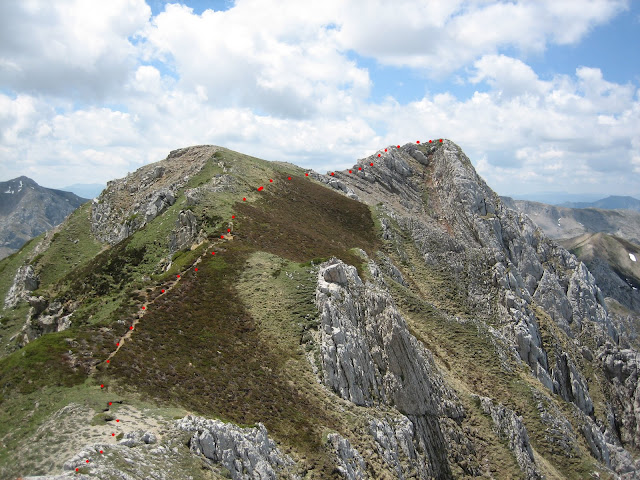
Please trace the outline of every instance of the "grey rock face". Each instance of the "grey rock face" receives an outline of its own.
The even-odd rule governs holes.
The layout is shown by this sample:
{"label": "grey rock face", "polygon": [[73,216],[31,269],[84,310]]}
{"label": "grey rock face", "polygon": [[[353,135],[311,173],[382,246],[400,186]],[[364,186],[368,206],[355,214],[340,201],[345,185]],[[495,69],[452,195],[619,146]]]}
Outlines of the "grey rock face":
{"label": "grey rock face", "polygon": [[587,383],[565,351],[556,358],[556,367],[553,371],[554,387],[554,392],[559,394],[566,400],[572,402],[587,415],[592,415],[594,410],[593,404],[588,392]]}
{"label": "grey rock face", "polygon": [[68,329],[71,325],[71,319],[74,311],[68,312],[60,302],[53,302],[48,304],[46,299],[42,296],[38,297],[27,297],[27,301],[32,305],[26,321],[19,334],[17,344],[21,347],[45,334],[57,332]]}
{"label": "grey rock face", "polygon": [[614,404],[614,408],[617,412],[615,428],[620,430],[621,441],[640,447],[640,355],[632,349],[621,349],[611,344],[607,344],[599,350],[597,356],[604,368],[605,373],[612,383],[614,393],[617,400]]}
{"label": "grey rock face", "polygon": [[194,243],[198,237],[199,229],[197,219],[191,210],[183,210],[178,215],[176,222],[176,228],[172,233],[170,238],[169,247],[170,253],[172,254],[181,249]]}
{"label": "grey rock face", "polygon": [[274,441],[269,438],[266,428],[260,422],[256,428],[242,428],[215,420],[210,420],[199,417],[187,416],[177,422],[178,428],[186,431],[193,432],[190,442],[191,451],[227,468],[233,479],[258,479],[297,478],[292,472],[294,462],[288,457],[280,452]]}
{"label": "grey rock face", "polygon": [[125,433],[123,439],[118,442],[121,446],[122,445],[129,447],[135,447],[144,444],[154,444],[157,442],[157,438],[153,433],[142,430],[136,430],[129,432]]}
{"label": "grey rock face", "polygon": [[604,328],[609,336],[617,343],[618,341],[618,335],[613,325],[609,320],[606,311],[604,298],[600,290],[595,283],[595,279],[587,269],[584,263],[580,262],[571,277],[567,293],[567,297],[572,307],[572,320],[581,328],[583,321],[588,320],[600,325]]}
{"label": "grey rock face", "polygon": [[611,431],[604,426],[596,423],[592,418],[587,416],[580,412],[578,415],[582,423],[581,430],[586,441],[593,456],[615,472],[621,480],[636,480],[640,479],[640,460],[635,461],[629,452],[622,447]]}
{"label": "grey rock face", "polygon": [[550,444],[559,452],[570,458],[579,455],[578,441],[576,432],[573,428],[571,423],[564,415],[548,395],[536,390],[532,390],[533,396],[535,400],[540,419],[544,427],[544,438]]}
{"label": "grey rock face", "polygon": [[321,175],[315,172],[311,172],[310,177],[325,184],[334,189],[343,193],[350,198],[357,200],[359,200],[358,196],[342,181],[332,176]]}
{"label": "grey rock face", "polygon": [[552,274],[549,270],[545,270],[541,279],[533,296],[534,299],[566,333],[569,331],[569,323],[572,317],[572,310],[571,305],[558,281],[557,275]]}
{"label": "grey rock face", "polygon": [[353,448],[348,440],[336,433],[332,433],[327,436],[328,443],[330,444],[336,454],[339,471],[345,479],[352,480],[364,480],[368,478],[366,470],[366,464],[357,450]]}
{"label": "grey rock face", "polygon": [[[464,284],[468,292],[463,293],[477,316],[498,320],[500,336],[506,339],[543,385],[572,403],[587,417],[594,412],[586,379],[573,355],[581,355],[582,341],[587,338],[594,340],[597,347],[620,341],[620,335],[608,314],[602,293],[587,268],[572,255],[545,236],[528,216],[507,208],[478,175],[468,159],[454,143],[446,141],[435,146],[405,146],[362,161],[362,165],[375,164],[365,175],[343,175],[339,178],[365,203],[377,207],[380,212],[383,237],[400,258],[405,258],[403,243],[410,238],[427,265],[446,272],[451,278]],[[632,391],[620,392],[620,405],[614,416],[620,422],[624,411],[634,412]],[[556,329],[541,326],[538,311],[542,309],[567,337],[555,339]],[[373,396],[384,397],[385,391],[377,381],[371,381]],[[548,348],[553,348],[555,360],[552,365],[548,360]],[[569,341],[577,347],[565,352],[563,347]],[[360,333],[353,342],[363,344],[365,336]],[[350,391],[349,383],[338,380],[338,384]],[[364,369],[359,374],[367,372],[376,380],[375,372]],[[423,156],[427,159],[428,169],[424,168]],[[545,344],[541,330],[546,329]]]}
{"label": "grey rock face", "polygon": [[375,441],[376,448],[385,463],[395,474],[397,479],[414,478],[427,478],[427,467],[423,458],[417,454],[413,443],[414,433],[414,424],[406,417],[401,415],[396,419],[371,419],[369,430]]}
{"label": "grey rock face", "polygon": [[168,189],[163,189],[153,193],[148,201],[146,208],[142,207],[145,212],[145,220],[147,223],[159,215],[170,206],[175,203],[175,193]]}
{"label": "grey rock face", "polygon": [[[315,301],[321,314],[321,347],[325,383],[344,398],[360,405],[371,406],[378,402],[394,405],[403,413],[417,415],[462,414],[452,393],[446,390],[441,380],[428,360],[429,354],[414,337],[410,335],[405,322],[395,307],[389,294],[381,286],[368,283],[364,286],[355,268],[333,258],[320,267]],[[369,268],[380,276],[375,264],[371,263]]]}
{"label": "grey rock face", "polygon": [[[59,477],[63,479],[71,478],[94,479],[146,480],[151,478],[159,480],[173,480],[179,478],[190,478],[185,476],[184,465],[192,462],[192,454],[183,444],[181,438],[172,430],[165,440],[160,444],[139,442],[129,445],[125,444],[100,444],[88,445],[64,463],[63,469],[69,472]],[[82,470],[88,470],[88,474],[79,473],[75,471],[76,467]]]}
{"label": "grey rock face", "polygon": [[[460,418],[463,412],[454,394],[446,388],[427,351],[409,332],[406,324],[381,282],[363,284],[355,269],[334,258],[320,266],[316,294],[316,304],[320,312],[320,338],[324,383],[341,396],[359,405],[369,406],[384,404],[393,406],[408,417],[414,426],[416,447],[425,454],[428,460],[427,475],[447,477],[451,475],[446,454],[445,443],[438,416]],[[373,262],[368,262],[372,277],[382,279],[382,273]]]}
{"label": "grey rock face", "polygon": [[73,479],[80,480],[88,480],[92,477],[83,474],[79,474],[75,473],[70,473],[58,475],[31,476],[22,477],[22,480],[75,480]]}
{"label": "grey rock face", "polygon": [[517,415],[511,410],[500,404],[495,404],[488,397],[477,397],[480,401],[483,411],[491,417],[496,431],[500,436],[507,439],[509,447],[514,454],[517,462],[527,479],[540,479],[542,477],[537,467],[526,428],[522,422],[522,418]]}
{"label": "grey rock face", "polygon": [[404,286],[408,285],[399,269],[394,265],[390,258],[389,258],[380,251],[380,256],[382,260],[381,268],[384,272],[386,274],[398,283]]}
{"label": "grey rock face", "polygon": [[216,174],[211,180],[211,181],[204,185],[196,188],[189,189],[185,191],[187,205],[195,205],[199,203],[204,195],[211,193],[232,192],[236,191],[235,180],[232,175],[224,174]]}
{"label": "grey rock face", "polygon": [[429,160],[425,153],[418,148],[418,147],[414,145],[409,146],[405,147],[408,154],[416,160],[421,164],[425,166],[429,166]]}
{"label": "grey rock face", "polygon": [[17,271],[10,289],[5,298],[4,304],[4,308],[14,308],[21,300],[25,300],[28,292],[38,289],[39,280],[35,274],[34,268],[30,265],[19,267]]}

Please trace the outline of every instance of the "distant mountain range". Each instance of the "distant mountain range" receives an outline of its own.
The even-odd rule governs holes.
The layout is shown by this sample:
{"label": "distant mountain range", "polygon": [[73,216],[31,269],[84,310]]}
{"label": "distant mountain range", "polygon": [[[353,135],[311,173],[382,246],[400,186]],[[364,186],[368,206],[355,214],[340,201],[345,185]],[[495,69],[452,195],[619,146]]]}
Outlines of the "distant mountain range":
{"label": "distant mountain range", "polygon": [[640,200],[630,196],[611,196],[592,202],[565,202],[559,205],[559,206],[571,208],[589,208],[612,209],[624,209],[640,211]]}
{"label": "distant mountain range", "polygon": [[[539,192],[523,194],[517,193],[507,194],[503,196],[519,200],[529,201],[543,203],[551,205],[574,208],[591,208],[614,209],[636,209],[640,204],[640,200],[631,196],[609,196],[605,193],[597,193],[571,194],[563,192]],[[640,198],[640,194],[635,196]]]}
{"label": "distant mountain range", "polygon": [[632,210],[611,210],[596,208],[570,208],[523,200],[515,200],[509,197],[501,197],[502,201],[509,207],[526,214],[543,230],[545,234],[554,239],[567,239],[590,233],[597,233],[601,232],[620,237],[636,244],[640,244],[640,212]]}
{"label": "distant mountain range", "polygon": [[0,259],[6,257],[19,249],[29,240],[58,225],[79,206],[89,200],[70,192],[42,187],[33,180],[25,176],[21,176],[12,180],[0,182]]}

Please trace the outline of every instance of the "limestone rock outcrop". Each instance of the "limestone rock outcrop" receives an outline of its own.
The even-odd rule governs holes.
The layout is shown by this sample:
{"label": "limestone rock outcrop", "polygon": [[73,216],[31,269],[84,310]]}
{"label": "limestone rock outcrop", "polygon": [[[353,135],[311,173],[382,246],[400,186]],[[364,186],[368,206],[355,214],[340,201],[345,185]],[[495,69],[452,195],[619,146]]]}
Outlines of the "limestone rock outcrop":
{"label": "limestone rock outcrop", "polygon": [[534,455],[529,440],[528,433],[520,417],[511,410],[500,404],[496,404],[489,398],[476,396],[479,400],[483,411],[491,417],[496,431],[501,437],[506,439],[510,449],[514,454],[517,462],[527,479],[540,479],[542,477],[536,465]]}
{"label": "limestone rock outcrop", "polygon": [[369,430],[374,439],[377,451],[389,469],[395,473],[397,479],[414,478],[427,478],[428,467],[422,456],[417,452],[413,442],[414,434],[414,425],[406,416],[400,415],[396,418],[372,419],[370,423]]}
{"label": "limestone rock outcrop", "polygon": [[172,254],[181,249],[192,245],[198,237],[200,230],[197,219],[191,210],[183,210],[179,212],[176,222],[176,227],[171,234],[169,244],[169,251]]}
{"label": "limestone rock outcrop", "polygon": [[364,480],[368,478],[366,468],[366,464],[357,449],[353,448],[348,440],[336,433],[332,433],[327,436],[327,440],[336,454],[339,471],[346,480]]}
{"label": "limestone rock outcrop", "polygon": [[17,344],[21,347],[45,334],[62,331],[67,329],[71,326],[73,313],[73,309],[68,309],[59,301],[48,303],[44,297],[27,297],[31,307],[27,319],[20,333]]}
{"label": "limestone rock outcrop", "polygon": [[[454,393],[445,386],[428,352],[409,332],[407,326],[381,281],[363,283],[354,267],[334,258],[322,264],[319,270],[316,294],[316,304],[320,313],[320,345],[324,383],[343,398],[362,406],[390,405],[409,418],[416,431],[416,448],[425,453],[429,464],[424,474],[447,477],[450,473],[443,433],[437,417],[459,418],[465,414]],[[381,279],[382,275],[376,264],[370,260],[369,267],[373,279]]]}
{"label": "limestone rock outcrop", "polygon": [[622,441],[640,447],[640,354],[632,349],[623,349],[608,343],[599,350],[597,356],[603,367],[606,375],[610,379],[616,400],[612,408],[617,410],[611,430],[619,430]]}
{"label": "limestone rock outcrop", "polygon": [[[446,140],[427,145],[404,145],[359,161],[356,166],[374,164],[365,174],[335,174],[361,201],[378,208],[383,237],[401,260],[407,260],[405,242],[409,241],[428,266],[447,273],[449,278],[463,286],[462,294],[475,315],[492,322],[497,319],[499,335],[507,340],[536,378],[549,390],[575,405],[585,417],[593,420],[594,407],[587,379],[578,360],[588,359],[591,348],[620,343],[620,333],[608,313],[604,297],[586,266],[563,248],[551,240],[525,215],[508,208],[477,174],[471,163],[457,145]],[[611,374],[611,386],[615,392],[617,383],[628,385],[620,390],[618,407],[613,410],[616,424],[622,425],[624,416],[635,437],[640,430],[631,421],[636,396],[626,382]],[[370,371],[364,379],[374,396],[383,391]],[[353,389],[345,383],[338,382],[350,395]],[[352,342],[363,344],[362,334]],[[628,432],[624,442],[633,446]],[[326,381],[335,383],[335,378],[330,375]],[[626,356],[625,365],[634,363]]]}
{"label": "limestone rock outcrop", "polygon": [[221,464],[227,469],[234,480],[259,478],[260,479],[297,478],[293,471],[294,461],[280,452],[274,441],[269,438],[266,428],[260,423],[254,428],[242,428],[216,420],[210,420],[199,417],[187,416],[178,422],[178,428],[193,433],[190,442],[191,451],[215,463]]}
{"label": "limestone rock outcrop", "polygon": [[14,308],[20,301],[25,299],[29,292],[37,289],[39,284],[39,280],[32,266],[30,265],[26,265],[18,268],[11,286],[5,298],[4,304],[4,308]]}

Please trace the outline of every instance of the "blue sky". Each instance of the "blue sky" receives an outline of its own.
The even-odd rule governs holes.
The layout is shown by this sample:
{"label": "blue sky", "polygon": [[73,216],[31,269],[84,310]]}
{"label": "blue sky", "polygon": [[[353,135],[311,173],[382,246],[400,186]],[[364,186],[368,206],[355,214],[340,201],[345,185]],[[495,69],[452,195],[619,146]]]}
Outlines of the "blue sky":
{"label": "blue sky", "polygon": [[288,161],[320,171],[342,169],[388,145],[445,137],[460,145],[488,184],[499,193],[526,197],[545,192],[591,195],[623,194],[640,196],[640,13],[640,2],[617,0],[554,1],[437,0],[368,0],[308,2],[289,0],[186,1],[178,4],[157,0],[58,0],[0,3],[0,181],[26,174],[45,186],[57,188],[74,183],[104,183],[166,156],[170,150],[194,144],[215,144],[267,159]]}

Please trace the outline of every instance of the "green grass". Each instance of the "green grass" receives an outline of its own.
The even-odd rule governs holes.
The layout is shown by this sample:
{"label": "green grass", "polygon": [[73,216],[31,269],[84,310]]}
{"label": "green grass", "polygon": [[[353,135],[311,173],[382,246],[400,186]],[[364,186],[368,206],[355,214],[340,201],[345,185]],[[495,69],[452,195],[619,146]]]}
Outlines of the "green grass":
{"label": "green grass", "polygon": [[[181,405],[200,414],[219,417],[243,425],[250,425],[262,421],[276,438],[290,442],[317,457],[317,462],[323,465],[322,447],[318,441],[317,422],[322,423],[327,413],[315,407],[312,401],[299,393],[287,380],[285,360],[259,338],[255,322],[242,305],[234,285],[250,252],[250,248],[238,242],[228,248],[225,254],[205,260],[197,273],[189,271],[171,294],[157,300],[152,311],[148,312],[129,342],[125,343],[113,360],[108,370],[109,380],[132,385],[154,398]],[[320,467],[330,472],[328,463]]]}
{"label": "green grass", "polygon": [[271,185],[259,202],[252,204],[241,202],[236,205],[239,219],[237,233],[240,237],[253,245],[258,250],[268,252],[296,262],[306,262],[313,258],[337,256],[346,262],[357,266],[361,264],[361,258],[349,251],[353,247],[360,247],[372,255],[381,245],[376,234],[371,212],[367,206],[329,190],[325,187],[300,177],[292,177],[291,181],[286,180],[285,174],[275,176],[276,185]]}
{"label": "green grass", "polygon": [[87,377],[79,372],[74,371],[69,362],[68,352],[71,348],[65,339],[69,336],[69,332],[59,332],[43,336],[31,342],[21,349],[0,360],[0,393],[3,399],[11,395],[31,393],[44,386],[72,386],[83,381]]}
{"label": "green grass", "polygon": [[[338,427],[336,418],[327,412],[318,398],[300,385],[316,382],[306,376],[310,369],[300,344],[305,331],[313,327],[315,312],[313,301],[315,281],[299,263],[335,255],[358,266],[362,261],[351,249],[355,246],[368,247],[371,254],[377,246],[373,221],[367,207],[302,178],[290,181],[279,175],[274,175],[275,181],[256,203],[236,203],[237,226],[235,240],[222,243],[215,257],[206,256],[197,273],[189,269],[171,294],[158,299],[134,332],[131,341],[124,344],[105,373],[110,382],[126,383],[161,401],[177,403],[206,416],[214,415],[235,423],[247,425],[262,421],[276,439],[303,452],[321,475],[331,478],[333,469],[322,444],[322,426]],[[279,299],[268,312],[250,307],[257,291]],[[256,277],[260,259],[271,267],[265,277]],[[188,252],[175,260],[182,260]]]}
{"label": "green grass", "polygon": [[91,222],[90,218],[91,202],[87,202],[74,211],[63,224],[63,229],[55,235],[50,247],[43,253],[37,264],[36,272],[40,278],[40,287],[35,294],[42,293],[57,286],[58,282],[75,269],[89,262],[101,250],[102,246],[91,234]]}
{"label": "green grass", "polygon": [[[301,168],[259,160],[222,148],[184,188],[201,187],[222,170],[216,163],[220,160],[232,167],[236,191],[205,196],[200,204],[190,207],[215,246],[216,256],[205,255],[197,273],[189,268],[208,246],[208,241],[193,250],[187,248],[175,255],[169,272],[158,271],[158,262],[169,255],[168,242],[180,210],[186,208],[184,189],[178,191],[176,203],[129,238],[98,254],[101,246],[90,237],[87,205],[77,210],[53,242],[51,249],[36,260],[44,278],[42,290],[63,300],[79,300],[71,330],[45,336],[0,360],[0,442],[0,467],[11,462],[7,452],[31,436],[50,414],[73,399],[95,406],[94,425],[108,421],[97,405],[116,395],[141,395],[151,403],[250,426],[262,421],[274,439],[304,457],[318,479],[337,475],[323,441],[328,430],[352,437],[367,416],[337,411],[338,398],[317,384],[305,353],[318,354],[310,340],[317,327],[314,265],[335,256],[357,267],[362,278],[367,279],[362,259],[353,247],[363,248],[372,259],[379,249],[385,249],[399,267],[403,258],[408,266],[401,271],[410,284],[409,289],[390,281],[392,293],[413,334],[429,349],[457,387],[468,414],[463,423],[475,430],[480,459],[486,456],[501,469],[494,475],[518,479],[518,468],[505,442],[493,433],[491,421],[467,393],[489,396],[523,416],[534,448],[568,478],[584,478],[594,467],[586,451],[562,452],[546,435],[531,387],[536,385],[528,369],[511,364],[511,371],[500,366],[498,352],[507,348],[495,343],[485,327],[474,321],[479,314],[466,300],[470,281],[466,270],[459,274],[425,265],[411,240],[401,240],[400,245],[382,244],[377,210],[343,196],[303,176]],[[151,307],[108,367],[103,361],[140,311],[143,301]],[[28,307],[2,313],[2,339],[18,330]],[[15,272],[35,242],[0,263],[0,272]],[[182,280],[167,295],[157,297],[160,286],[183,271]],[[218,240],[232,214],[236,215],[233,241]],[[540,319],[543,340],[551,346],[553,330],[545,318]],[[100,361],[96,376],[88,380],[85,373],[94,361]],[[0,287],[8,289],[12,275],[3,275]],[[80,251],[72,241],[77,238],[88,245]],[[37,398],[45,398],[40,409],[31,408]],[[69,350],[79,364],[71,368]],[[437,200],[424,196],[429,209]],[[96,387],[95,381],[106,383],[104,391]]]}
{"label": "green grass", "polygon": [[24,325],[30,309],[29,305],[25,303],[21,303],[14,308],[2,311],[2,319],[0,322],[0,359],[16,350],[18,347],[15,341],[10,342],[9,340],[19,333]]}

